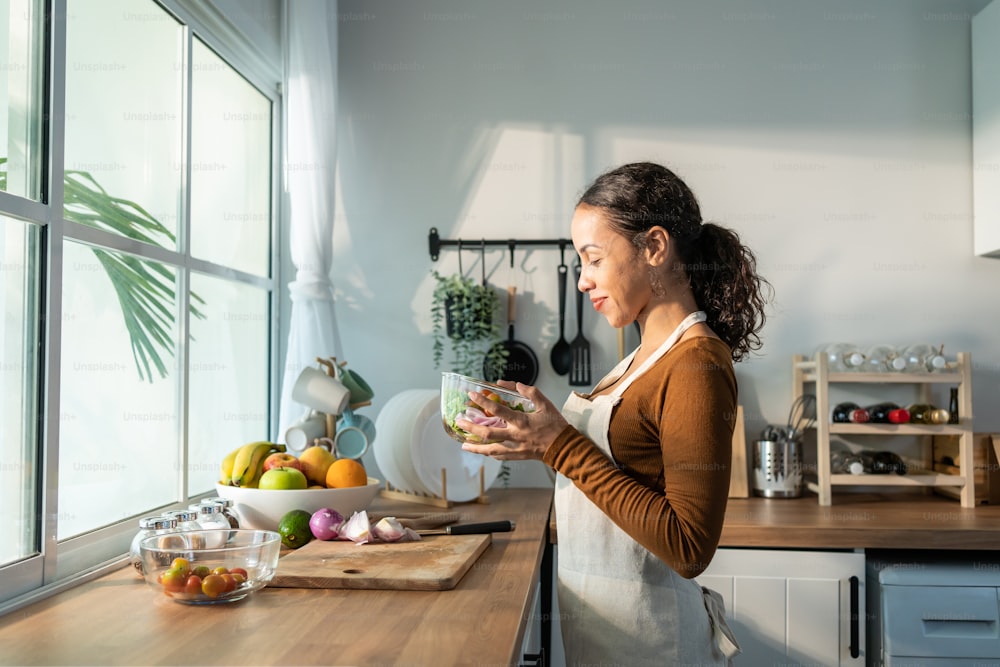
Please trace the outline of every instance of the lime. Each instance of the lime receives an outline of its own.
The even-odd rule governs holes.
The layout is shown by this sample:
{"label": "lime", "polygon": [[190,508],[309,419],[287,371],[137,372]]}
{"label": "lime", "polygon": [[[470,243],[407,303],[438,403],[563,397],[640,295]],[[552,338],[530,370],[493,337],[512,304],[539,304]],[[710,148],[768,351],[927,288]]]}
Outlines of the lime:
{"label": "lime", "polygon": [[311,518],[311,514],[304,510],[291,510],[283,516],[278,525],[278,531],[281,536],[281,541],[284,546],[292,549],[296,549],[308,543],[313,537],[309,524]]}

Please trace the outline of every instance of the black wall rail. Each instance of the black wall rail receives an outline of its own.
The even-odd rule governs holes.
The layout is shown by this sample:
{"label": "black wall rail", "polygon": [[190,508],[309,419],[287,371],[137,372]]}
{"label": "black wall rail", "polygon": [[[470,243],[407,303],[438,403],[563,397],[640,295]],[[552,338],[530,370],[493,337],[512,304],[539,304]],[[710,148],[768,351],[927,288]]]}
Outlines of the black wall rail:
{"label": "black wall rail", "polygon": [[572,240],[566,239],[443,239],[439,236],[437,228],[431,227],[428,236],[429,253],[432,261],[438,261],[441,249],[445,247],[455,247],[460,250],[465,249],[471,250],[484,249],[488,247],[507,247],[511,254],[511,261],[513,266],[513,252],[518,247],[558,247],[562,252],[568,247],[572,247]]}

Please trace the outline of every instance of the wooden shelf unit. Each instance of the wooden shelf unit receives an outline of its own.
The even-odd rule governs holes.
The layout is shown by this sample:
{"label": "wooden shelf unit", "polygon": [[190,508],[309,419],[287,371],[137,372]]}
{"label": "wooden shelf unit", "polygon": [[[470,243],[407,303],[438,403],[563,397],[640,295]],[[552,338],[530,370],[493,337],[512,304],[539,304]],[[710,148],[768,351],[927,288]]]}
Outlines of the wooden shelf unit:
{"label": "wooden shelf unit", "polygon": [[[832,505],[832,486],[885,486],[934,488],[950,487],[958,490],[961,507],[975,507],[973,433],[971,383],[971,354],[958,353],[956,367],[948,372],[920,373],[830,372],[826,355],[818,353],[812,359],[799,355],[793,355],[793,399],[809,392],[808,385],[813,385],[816,398],[816,418],[817,473],[815,482],[807,482],[807,488],[817,494],[820,506]],[[830,435],[894,436],[901,435],[924,437],[946,434],[959,436],[959,474],[953,475],[932,471],[932,461],[926,461],[927,470],[910,468],[907,475],[869,475],[831,474]],[[830,386],[834,384],[908,384],[917,387],[915,402],[930,402],[930,390],[933,385],[947,384],[958,386],[959,424],[930,425],[910,424],[871,424],[835,423],[831,422],[832,406]]]}

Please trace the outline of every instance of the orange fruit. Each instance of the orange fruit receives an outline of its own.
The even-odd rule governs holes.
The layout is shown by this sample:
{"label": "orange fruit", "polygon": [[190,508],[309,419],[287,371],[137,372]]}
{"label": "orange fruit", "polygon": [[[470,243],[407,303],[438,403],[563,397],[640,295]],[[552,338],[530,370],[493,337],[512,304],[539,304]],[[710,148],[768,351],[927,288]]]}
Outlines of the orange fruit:
{"label": "orange fruit", "polygon": [[341,458],[336,460],[332,463],[327,471],[326,482],[327,487],[332,488],[344,488],[364,486],[367,484],[367,474],[363,465],[358,461],[353,459]]}

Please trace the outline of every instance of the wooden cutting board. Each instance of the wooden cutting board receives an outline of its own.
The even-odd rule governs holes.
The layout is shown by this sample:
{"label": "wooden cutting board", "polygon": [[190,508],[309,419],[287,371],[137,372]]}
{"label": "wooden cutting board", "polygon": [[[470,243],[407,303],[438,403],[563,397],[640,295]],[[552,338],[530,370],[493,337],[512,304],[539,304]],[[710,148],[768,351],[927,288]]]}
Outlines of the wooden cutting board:
{"label": "wooden cutting board", "polygon": [[293,552],[280,558],[274,578],[268,585],[273,587],[414,590],[449,590],[455,587],[468,570],[491,543],[491,534],[478,535],[458,535],[424,536],[420,541],[396,543],[374,543],[358,545],[348,541],[326,541],[314,540]]}

